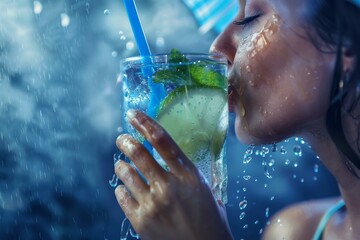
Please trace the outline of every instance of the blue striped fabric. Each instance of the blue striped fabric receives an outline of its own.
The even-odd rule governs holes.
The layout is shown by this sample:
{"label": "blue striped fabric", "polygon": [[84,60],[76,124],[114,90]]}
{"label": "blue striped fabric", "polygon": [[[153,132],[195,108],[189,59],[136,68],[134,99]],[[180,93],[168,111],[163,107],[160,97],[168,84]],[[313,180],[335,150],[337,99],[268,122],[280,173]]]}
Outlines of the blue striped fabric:
{"label": "blue striped fabric", "polygon": [[[187,6],[192,11],[200,26],[198,31],[203,34],[207,33],[208,31],[213,30],[218,33],[222,32],[229,23],[233,21],[237,13],[239,7],[237,0],[182,0]],[[354,4],[360,7],[360,0],[347,0]]]}
{"label": "blue striped fabric", "polygon": [[238,5],[237,0],[182,0],[187,6],[192,11],[200,26],[199,28],[199,32],[204,34],[209,31],[213,30],[219,33],[224,30],[227,25],[233,20],[237,13],[238,9]]}

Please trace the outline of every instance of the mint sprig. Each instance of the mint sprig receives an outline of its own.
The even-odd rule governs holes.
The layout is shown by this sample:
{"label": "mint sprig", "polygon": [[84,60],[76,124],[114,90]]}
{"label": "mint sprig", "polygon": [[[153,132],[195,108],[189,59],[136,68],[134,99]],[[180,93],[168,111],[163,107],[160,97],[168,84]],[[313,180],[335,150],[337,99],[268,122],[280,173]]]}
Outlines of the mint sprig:
{"label": "mint sprig", "polygon": [[177,49],[172,49],[170,53],[169,62],[173,63],[173,67],[170,63],[170,68],[156,71],[153,77],[153,81],[156,83],[165,83],[163,84],[173,83],[179,86],[187,85],[188,86],[202,86],[211,87],[226,88],[226,77],[211,69],[207,68],[207,60],[200,60],[196,63],[190,64],[188,59]]}

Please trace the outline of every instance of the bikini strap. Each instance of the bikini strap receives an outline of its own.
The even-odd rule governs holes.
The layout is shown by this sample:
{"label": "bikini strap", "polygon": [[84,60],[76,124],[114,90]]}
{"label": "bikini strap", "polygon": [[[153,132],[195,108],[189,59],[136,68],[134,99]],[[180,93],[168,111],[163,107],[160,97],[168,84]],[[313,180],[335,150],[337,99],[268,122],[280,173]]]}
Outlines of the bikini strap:
{"label": "bikini strap", "polygon": [[318,225],[312,240],[321,240],[323,233],[327,224],[331,218],[334,214],[345,206],[345,204],[343,200],[342,199],[334,205],[328,209],[322,217]]}

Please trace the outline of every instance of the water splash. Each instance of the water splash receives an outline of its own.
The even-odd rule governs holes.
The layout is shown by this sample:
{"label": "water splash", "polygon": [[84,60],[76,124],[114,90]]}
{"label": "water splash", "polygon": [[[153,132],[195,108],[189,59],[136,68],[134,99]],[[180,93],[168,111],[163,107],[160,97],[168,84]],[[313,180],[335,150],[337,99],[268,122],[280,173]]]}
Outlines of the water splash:
{"label": "water splash", "polygon": [[120,240],[127,240],[129,235],[134,238],[139,239],[140,239],[140,237],[133,229],[128,219],[127,218],[123,218],[125,219],[122,222],[121,227]]}

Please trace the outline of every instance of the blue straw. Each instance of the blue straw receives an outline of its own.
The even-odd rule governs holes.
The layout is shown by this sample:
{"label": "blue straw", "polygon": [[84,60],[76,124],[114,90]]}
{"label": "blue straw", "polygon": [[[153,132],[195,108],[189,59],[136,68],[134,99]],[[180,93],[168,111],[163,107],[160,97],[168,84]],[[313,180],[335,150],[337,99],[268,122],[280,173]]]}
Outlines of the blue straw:
{"label": "blue straw", "polygon": [[[151,55],[151,53],[143,30],[137,10],[134,0],[123,0],[125,7],[135,39],[137,45],[141,56],[145,58],[144,65],[148,65],[147,64],[151,65],[152,63],[151,58],[147,58],[146,57]],[[148,77],[148,83],[150,90],[150,100],[147,112],[148,115],[153,118],[156,116],[160,103],[165,96],[165,92],[164,87],[160,84],[154,84],[151,77],[155,71],[152,67],[147,67],[142,70],[144,77]],[[149,151],[152,151],[152,147],[148,143],[144,143],[146,144]]]}

